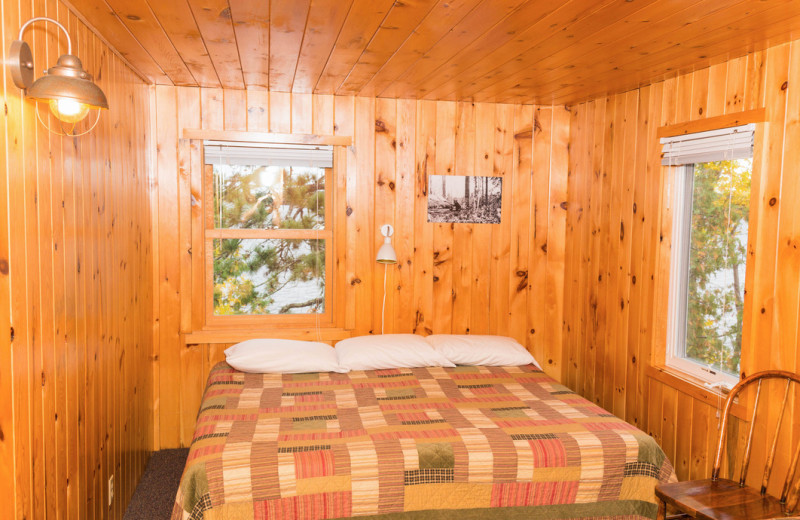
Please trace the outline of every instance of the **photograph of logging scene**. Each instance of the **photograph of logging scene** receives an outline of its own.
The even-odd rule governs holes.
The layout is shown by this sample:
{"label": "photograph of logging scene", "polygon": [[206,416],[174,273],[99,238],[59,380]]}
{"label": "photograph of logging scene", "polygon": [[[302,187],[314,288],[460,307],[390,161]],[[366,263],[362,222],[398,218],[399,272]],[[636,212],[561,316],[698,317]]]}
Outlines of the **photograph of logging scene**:
{"label": "photograph of logging scene", "polygon": [[430,175],[428,186],[428,222],[437,223],[478,223],[497,224],[501,223],[502,197],[502,177]]}

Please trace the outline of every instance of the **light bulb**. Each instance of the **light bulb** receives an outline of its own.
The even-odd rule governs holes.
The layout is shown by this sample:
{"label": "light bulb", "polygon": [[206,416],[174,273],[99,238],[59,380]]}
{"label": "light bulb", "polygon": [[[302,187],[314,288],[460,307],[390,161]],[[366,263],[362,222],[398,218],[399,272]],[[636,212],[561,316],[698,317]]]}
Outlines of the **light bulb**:
{"label": "light bulb", "polygon": [[49,106],[51,111],[58,119],[67,123],[77,123],[86,117],[90,108],[88,105],[72,99],[59,98],[49,100]]}

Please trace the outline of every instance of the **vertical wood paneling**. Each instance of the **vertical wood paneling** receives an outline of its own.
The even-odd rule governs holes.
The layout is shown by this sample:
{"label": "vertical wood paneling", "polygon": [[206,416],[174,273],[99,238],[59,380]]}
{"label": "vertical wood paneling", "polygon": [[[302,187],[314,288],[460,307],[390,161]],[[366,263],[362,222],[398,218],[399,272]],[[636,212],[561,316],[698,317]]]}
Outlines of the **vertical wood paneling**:
{"label": "vertical wood paneling", "polygon": [[[476,225],[465,224],[453,227],[453,246],[452,251],[453,265],[452,272],[453,282],[452,291],[451,332],[455,334],[468,334],[470,330],[470,309],[472,302],[471,290],[472,286],[472,263],[473,243],[472,238]],[[457,122],[455,150],[455,161],[453,167],[453,173],[457,175],[469,175],[474,173],[475,110],[473,103],[461,103],[456,106],[456,118]]]}
{"label": "vertical wood paneling", "polygon": [[[743,373],[772,368],[798,371],[797,336],[800,301],[797,243],[800,236],[800,222],[793,204],[787,202],[797,190],[797,154],[800,66],[795,58],[800,48],[795,41],[633,91],[588,102],[574,109],[583,112],[595,106],[595,119],[588,131],[577,122],[570,125],[570,153],[591,152],[588,162],[572,156],[567,243],[569,257],[582,248],[590,252],[584,262],[568,257],[565,280],[586,279],[589,295],[582,304],[564,306],[566,324],[588,325],[570,330],[564,346],[568,356],[586,360],[586,370],[576,363],[567,365],[565,380],[581,393],[656,437],[675,465],[679,478],[707,478],[716,447],[719,399],[699,399],[683,385],[670,386],[646,375],[665,343],[673,192],[671,178],[659,164],[657,127],[765,107],[768,121],[762,125],[755,150],[743,339]],[[751,463],[753,468],[763,464],[766,454],[765,426],[755,432],[760,438]],[[787,449],[800,433],[795,420],[779,440]],[[778,416],[771,402],[762,414],[766,424],[774,424]],[[585,178],[593,179],[590,191],[574,186]],[[780,461],[775,472],[785,471],[786,461]],[[605,117],[600,117],[601,106],[606,106]],[[753,471],[752,480],[761,478]]]}
{"label": "vertical wood paneling", "polygon": [[[374,218],[373,234],[371,241],[378,248],[384,240],[379,228],[386,223],[397,224],[394,214],[395,210],[396,182],[397,118],[397,101],[388,99],[375,99],[375,161],[374,176],[375,190],[373,206]],[[384,332],[393,333],[395,328],[396,302],[396,279],[402,267],[390,269],[373,261],[371,278],[375,280],[372,297],[374,302],[383,301],[384,287],[386,292],[385,305],[385,313],[382,313],[383,305],[373,305],[375,333],[382,333],[381,324],[385,322]]]}
{"label": "vertical wood paneling", "polygon": [[545,312],[546,298],[546,277],[547,273],[549,196],[551,180],[549,173],[551,152],[550,147],[552,132],[552,108],[537,108],[534,112],[533,135],[533,163],[531,204],[532,230],[529,243],[532,253],[529,257],[530,266],[529,272],[528,325],[528,341],[533,355],[545,366],[550,366],[548,354],[545,350],[547,343],[545,323],[547,319]]}
{"label": "vertical wood paneling", "polygon": [[[489,332],[493,334],[506,334],[508,330],[509,294],[510,250],[512,216],[513,212],[511,207],[512,195],[515,189],[513,181],[513,105],[498,105],[495,112],[495,150],[493,174],[502,178],[504,186],[502,195],[503,215],[506,224],[493,227],[490,249],[491,259],[490,267]],[[566,176],[563,183],[566,187]],[[566,172],[566,166],[562,171]]]}
{"label": "vertical wood paneling", "polygon": [[[427,224],[433,226],[433,324],[432,328],[434,334],[451,334],[452,326],[453,272],[453,251],[454,225],[450,223]],[[436,118],[435,137],[436,149],[433,173],[437,175],[447,175],[453,173],[455,157],[455,103],[451,102],[436,103]]]}
{"label": "vertical wood paneling", "polygon": [[[561,340],[564,315],[563,290],[566,256],[567,180],[570,113],[562,108],[385,99],[247,91],[246,95],[219,89],[155,87],[158,149],[155,174],[159,180],[158,194],[157,266],[160,302],[158,361],[156,449],[188,445],[201,391],[198,384],[221,357],[224,344],[184,346],[180,337],[180,318],[195,296],[183,294],[184,269],[193,265],[185,250],[176,246],[179,229],[174,220],[189,200],[181,195],[180,173],[184,154],[177,138],[183,125],[197,124],[206,128],[264,130],[283,132],[352,135],[355,143],[345,151],[346,165],[337,178],[336,242],[344,251],[336,257],[344,278],[333,300],[345,307],[335,314],[353,334],[380,333],[384,267],[374,261],[381,240],[379,226],[388,222],[395,226],[393,242],[400,263],[387,271],[386,332],[430,334],[434,332],[513,335],[533,352],[551,374],[561,378]],[[427,223],[427,182],[429,174],[503,176],[503,219],[501,225]],[[246,124],[239,114],[247,114]]]}
{"label": "vertical wood paneling", "polygon": [[[473,228],[473,243],[479,246],[472,248],[472,276],[470,320],[471,331],[489,331],[489,319],[490,279],[491,249],[485,245],[490,244],[493,231],[492,226],[476,225]],[[494,151],[495,109],[493,105],[486,103],[475,104],[475,157],[474,162],[475,174],[479,176],[493,176]],[[526,342],[526,346],[530,349],[534,346],[533,355],[537,355],[535,346],[530,343]],[[421,211],[425,212],[424,205]]]}
{"label": "vertical wood paneling", "polygon": [[416,326],[414,300],[414,276],[418,267],[415,263],[415,254],[414,249],[420,229],[415,225],[416,169],[415,159],[416,121],[417,110],[416,102],[409,100],[399,100],[397,105],[396,168],[395,176],[396,182],[395,210],[394,221],[396,232],[394,244],[398,259],[398,267],[395,275],[396,297],[395,313],[389,316],[394,319],[393,331],[412,332]]}
{"label": "vertical wood paneling", "polygon": [[436,102],[422,101],[417,103],[417,111],[416,154],[414,184],[415,190],[414,220],[415,236],[414,259],[414,297],[413,306],[415,313],[412,332],[425,335],[433,333],[433,268],[434,258],[430,253],[433,249],[433,226],[427,223],[427,200],[429,175],[435,172],[436,139],[435,135],[436,123]]}
{"label": "vertical wood paneling", "polygon": [[[4,54],[22,22],[34,16],[50,16],[68,27],[76,53],[107,95],[111,110],[102,114],[99,124],[89,135],[63,139],[38,124],[33,103],[21,99],[21,92],[7,77],[2,87],[6,108],[0,130],[0,155],[3,167],[0,183],[0,325],[0,338],[0,518],[121,518],[150,452],[153,338],[150,185],[146,162],[148,141],[143,134],[149,110],[149,90],[131,70],[62,4],[53,0],[3,3]],[[33,48],[35,70],[45,69],[66,51],[66,42],[52,27],[37,23],[24,36]],[[109,507],[107,480],[115,476],[115,498]]]}

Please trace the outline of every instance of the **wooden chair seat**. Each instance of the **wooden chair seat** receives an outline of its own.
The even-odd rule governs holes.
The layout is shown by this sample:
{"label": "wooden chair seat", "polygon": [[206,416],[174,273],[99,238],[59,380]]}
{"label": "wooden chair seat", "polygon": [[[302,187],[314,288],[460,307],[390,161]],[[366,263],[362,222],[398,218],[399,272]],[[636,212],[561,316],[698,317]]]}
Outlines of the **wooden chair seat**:
{"label": "wooden chair seat", "polygon": [[[655,490],[659,505],[656,519],[665,520],[668,506],[689,517],[704,520],[731,520],[788,519],[789,515],[796,512],[800,498],[800,460],[800,444],[794,451],[779,498],[768,495],[769,482],[777,452],[779,435],[791,393],[792,385],[800,385],[800,375],[780,370],[770,370],[757,373],[743,379],[733,387],[726,400],[721,420],[719,441],[710,479],[673,483],[658,485]],[[775,431],[765,463],[759,489],[746,486],[754,433],[763,381],[772,379],[786,380],[782,404],[776,420]],[[738,481],[720,478],[729,416],[732,404],[742,390],[752,384],[756,387],[753,409]],[[730,474],[734,474],[733,468],[729,468]],[[784,452],[783,457],[790,454]]]}
{"label": "wooden chair seat", "polygon": [[742,487],[738,482],[726,479],[707,479],[657,485],[655,492],[658,498],[674,508],[686,513],[692,518],[707,520],[761,519],[782,518],[788,515],[785,506],[777,499],[768,495],[763,495],[757,490],[746,486]]}

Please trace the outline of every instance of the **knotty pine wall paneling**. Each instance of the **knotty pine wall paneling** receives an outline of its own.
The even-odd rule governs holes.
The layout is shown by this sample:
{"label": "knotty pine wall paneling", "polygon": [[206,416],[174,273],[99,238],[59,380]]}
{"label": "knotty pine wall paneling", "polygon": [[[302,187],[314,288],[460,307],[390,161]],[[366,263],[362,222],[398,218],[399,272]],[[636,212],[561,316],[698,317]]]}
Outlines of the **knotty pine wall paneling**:
{"label": "knotty pine wall paneling", "polygon": [[[144,467],[152,444],[152,382],[151,369],[153,309],[150,202],[150,181],[147,165],[149,88],[62,3],[51,0],[5,3],[2,8],[4,57],[23,22],[35,16],[49,16],[61,22],[70,32],[75,52],[106,94],[112,110],[104,112],[94,132],[78,138],[63,138],[50,133],[38,123],[32,102],[25,101],[3,67],[4,116],[0,131],[0,153],[3,169],[0,179],[0,329],[0,442],[0,518],[121,518]],[[38,23],[23,35],[33,48],[35,71],[51,66],[66,49],[66,40],[52,25]],[[115,498],[109,508],[107,480],[115,476]]]}
{"label": "knotty pine wall paneling", "polygon": [[[749,248],[743,335],[743,372],[749,374],[768,368],[800,371],[798,353],[798,316],[800,312],[800,252],[800,221],[795,200],[800,181],[800,118],[800,40],[621,94],[600,98],[572,107],[570,130],[570,170],[566,243],[564,355],[566,385],[654,436],[665,449],[681,479],[708,477],[716,449],[719,398],[707,391],[664,382],[652,375],[653,352],[666,342],[672,187],[671,176],[661,167],[656,130],[662,126],[764,108],[767,122],[761,126],[755,149]],[[800,438],[800,414],[795,411],[779,442],[788,454],[791,440]],[[751,467],[763,467],[768,441],[759,427]],[[780,399],[773,399],[765,414],[765,424],[775,424]],[[787,460],[776,461],[775,475],[785,474]],[[760,480],[757,470],[749,476]]]}
{"label": "knotty pine wall paneling", "polygon": [[[155,161],[158,189],[153,202],[158,212],[156,265],[158,326],[154,373],[155,405],[154,448],[188,447],[208,370],[222,358],[228,343],[185,345],[182,334],[192,332],[190,277],[195,275],[187,245],[192,231],[178,225],[180,212],[191,212],[189,193],[198,188],[189,185],[186,153],[178,138],[183,128],[196,128],[353,136],[353,145],[346,150],[346,164],[335,180],[337,195],[334,234],[342,252],[336,257],[345,282],[334,297],[341,306],[334,311],[343,327],[358,335],[380,333],[383,267],[373,260],[382,240],[379,225],[390,222],[396,229],[393,241],[399,263],[388,268],[385,332],[510,334],[527,346],[549,373],[561,378],[561,346],[563,331],[568,144],[571,115],[565,108],[386,99],[207,88],[155,86],[153,127],[158,143]],[[501,225],[433,224],[427,222],[427,179],[430,174],[503,176],[503,216]]]}

